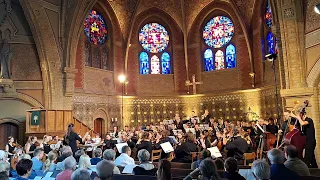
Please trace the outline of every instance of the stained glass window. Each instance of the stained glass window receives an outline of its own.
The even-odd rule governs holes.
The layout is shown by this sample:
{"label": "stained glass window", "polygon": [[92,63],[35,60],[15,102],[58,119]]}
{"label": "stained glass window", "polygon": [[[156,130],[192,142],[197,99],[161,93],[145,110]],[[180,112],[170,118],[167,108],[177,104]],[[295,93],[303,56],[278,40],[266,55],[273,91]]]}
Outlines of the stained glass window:
{"label": "stained glass window", "polygon": [[203,32],[203,37],[206,44],[211,47],[216,48],[220,48],[231,40],[234,33],[234,26],[232,22],[229,18],[222,16],[218,16],[213,18],[205,25]]}
{"label": "stained glass window", "polygon": [[218,50],[215,55],[215,68],[216,70],[220,70],[225,68],[224,59],[224,55],[223,51],[219,50]]}
{"label": "stained glass window", "polygon": [[92,67],[99,68],[100,68],[101,63],[100,50],[97,48],[93,48],[92,51]]}
{"label": "stained glass window", "polygon": [[265,19],[265,20],[267,27],[271,28],[272,26],[272,22],[273,16],[271,8],[269,1],[268,1],[266,6]]}
{"label": "stained glass window", "polygon": [[149,57],[147,53],[145,52],[141,52],[139,57],[140,61],[140,74],[149,74]]}
{"label": "stained glass window", "polygon": [[107,47],[104,47],[102,50],[101,54],[102,58],[101,56],[102,60],[102,65],[104,66],[101,68],[106,70],[109,69],[108,58],[108,52]]}
{"label": "stained glass window", "polygon": [[227,68],[235,68],[236,66],[236,49],[234,45],[231,44],[227,46],[226,51],[226,64]]}
{"label": "stained glass window", "polygon": [[170,74],[170,68],[171,70],[170,65],[170,57],[169,53],[165,52],[164,52],[161,57],[162,65],[162,74]]}
{"label": "stained glass window", "polygon": [[214,69],[213,54],[212,50],[211,49],[207,49],[204,53],[205,69],[205,71],[213,71]]}
{"label": "stained glass window", "polygon": [[107,27],[105,23],[104,19],[101,15],[101,14],[94,10],[91,10],[91,11],[87,17],[84,22],[84,31],[90,42],[96,45],[101,45],[105,43],[107,36]]}
{"label": "stained glass window", "polygon": [[143,48],[147,51],[153,53],[159,53],[163,51],[167,48],[169,41],[169,35],[167,30],[161,25],[157,23],[151,23],[144,25],[140,31],[139,36],[139,41]]}
{"label": "stained glass window", "polygon": [[160,61],[158,57],[159,56],[153,55],[151,58],[151,74],[160,74]]}
{"label": "stained glass window", "polygon": [[266,39],[267,43],[267,54],[275,54],[276,41],[275,37],[272,32],[269,32],[267,35]]}

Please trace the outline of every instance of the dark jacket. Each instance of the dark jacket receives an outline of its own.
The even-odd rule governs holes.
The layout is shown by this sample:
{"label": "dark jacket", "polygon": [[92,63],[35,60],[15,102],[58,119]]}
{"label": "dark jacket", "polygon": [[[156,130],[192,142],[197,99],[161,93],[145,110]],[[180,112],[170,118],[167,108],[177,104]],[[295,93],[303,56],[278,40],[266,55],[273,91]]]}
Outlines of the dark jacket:
{"label": "dark jacket", "polygon": [[74,153],[76,152],[78,148],[77,147],[77,141],[79,141],[82,145],[82,140],[75,132],[71,132],[69,136],[65,138],[69,139],[68,140],[68,144],[71,148],[73,153]]}
{"label": "dark jacket", "polygon": [[244,159],[243,158],[243,154],[247,152],[249,147],[247,141],[240,137],[235,137],[234,140],[231,141],[226,144],[226,150],[228,150],[228,154],[229,154],[233,153],[234,154],[227,157],[233,157],[238,160]]}
{"label": "dark jacket", "polygon": [[225,172],[224,174],[224,178],[228,179],[229,180],[244,180],[246,179],[237,172],[231,173]]}
{"label": "dark jacket", "polygon": [[191,156],[191,152],[198,152],[198,149],[196,144],[189,142],[183,142],[181,145],[177,146],[176,150],[175,151],[175,161],[178,162],[187,163],[191,163],[192,161]]}
{"label": "dark jacket", "polygon": [[141,141],[141,143],[136,145],[137,151],[137,152],[142,149],[146,149],[150,154],[151,156],[152,152],[152,143],[149,141]]}
{"label": "dark jacket", "polygon": [[287,168],[286,168],[284,164],[275,164],[271,165],[270,179],[273,180],[298,180],[300,179],[299,175]]}

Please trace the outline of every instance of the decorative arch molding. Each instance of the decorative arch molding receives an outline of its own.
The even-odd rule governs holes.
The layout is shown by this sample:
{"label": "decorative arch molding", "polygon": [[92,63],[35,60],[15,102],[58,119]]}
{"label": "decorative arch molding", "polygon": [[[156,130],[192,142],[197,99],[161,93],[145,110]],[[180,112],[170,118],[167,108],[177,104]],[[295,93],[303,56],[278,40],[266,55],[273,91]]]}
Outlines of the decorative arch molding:
{"label": "decorative arch molding", "polygon": [[320,56],[317,61],[314,65],[311,70],[307,76],[307,83],[308,87],[317,87],[319,86],[320,76]]}
{"label": "decorative arch molding", "polygon": [[[194,29],[198,29],[196,30],[200,29],[194,26],[196,26],[198,21],[201,22],[200,25],[201,26],[207,17],[213,12],[217,10],[218,10],[222,11],[230,16],[233,20],[237,20],[239,23],[243,32],[244,37],[246,42],[247,47],[249,56],[250,67],[250,71],[253,72],[254,70],[254,68],[252,58],[252,53],[250,39],[251,39],[248,34],[248,30],[244,21],[239,11],[234,3],[235,2],[228,1],[230,2],[220,1],[213,1],[209,4],[198,13],[197,17],[193,20],[192,25],[187,35],[189,40],[191,38],[190,36],[190,32],[194,31]],[[234,15],[232,14],[224,8],[220,8],[223,7],[223,4],[229,4],[234,13]],[[222,4],[219,6],[217,6],[217,4]]]}
{"label": "decorative arch molding", "polygon": [[25,123],[20,121],[16,119],[10,118],[0,118],[0,125],[6,123],[11,123],[17,126],[19,130],[18,133],[18,137],[17,141],[18,140],[20,144],[24,144],[23,140],[24,142],[25,130]]}
{"label": "decorative arch molding", "polygon": [[108,121],[108,116],[109,118],[107,111],[105,109],[99,108],[93,113],[93,120],[100,118],[105,120],[103,121]]}
{"label": "decorative arch molding", "polygon": [[32,97],[22,93],[3,93],[1,94],[0,95],[0,100],[6,100],[10,99],[15,100],[19,100],[30,105],[31,106],[35,107],[44,108],[44,106],[42,104]]}

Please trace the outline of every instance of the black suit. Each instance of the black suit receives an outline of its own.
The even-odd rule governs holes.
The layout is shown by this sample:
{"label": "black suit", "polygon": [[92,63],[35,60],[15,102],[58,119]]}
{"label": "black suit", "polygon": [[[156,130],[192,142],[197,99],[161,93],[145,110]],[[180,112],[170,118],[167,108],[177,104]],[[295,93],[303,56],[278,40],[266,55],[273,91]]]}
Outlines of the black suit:
{"label": "black suit", "polygon": [[202,123],[208,124],[210,121],[211,116],[208,114],[203,120],[202,118]]}

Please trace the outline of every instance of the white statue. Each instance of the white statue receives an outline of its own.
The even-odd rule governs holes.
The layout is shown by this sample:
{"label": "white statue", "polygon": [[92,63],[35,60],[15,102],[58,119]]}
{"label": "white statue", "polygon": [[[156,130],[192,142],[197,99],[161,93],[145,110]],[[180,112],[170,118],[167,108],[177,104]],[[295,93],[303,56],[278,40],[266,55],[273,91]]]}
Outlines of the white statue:
{"label": "white statue", "polygon": [[0,50],[0,79],[10,79],[11,77],[11,64],[12,52],[8,43],[5,39],[2,44],[2,46]]}

